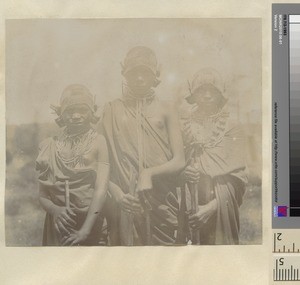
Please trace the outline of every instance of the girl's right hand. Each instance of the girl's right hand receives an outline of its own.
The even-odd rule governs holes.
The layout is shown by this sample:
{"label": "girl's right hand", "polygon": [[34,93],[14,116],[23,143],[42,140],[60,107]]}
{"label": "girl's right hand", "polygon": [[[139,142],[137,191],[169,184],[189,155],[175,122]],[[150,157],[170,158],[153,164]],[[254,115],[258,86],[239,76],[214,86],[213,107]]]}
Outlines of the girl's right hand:
{"label": "girl's right hand", "polygon": [[76,226],[76,220],[75,222],[76,215],[72,210],[65,207],[55,206],[52,213],[56,230],[62,234],[63,235],[70,234],[71,231],[68,229],[73,228]]}
{"label": "girl's right hand", "polygon": [[184,176],[186,181],[193,183],[198,183],[200,181],[200,177],[201,175],[199,170],[194,167],[190,165],[189,165],[185,168],[184,172]]}
{"label": "girl's right hand", "polygon": [[135,197],[128,193],[127,194],[123,194],[119,200],[120,201],[118,201],[121,208],[123,210],[130,213],[141,213],[142,209],[139,199]]}

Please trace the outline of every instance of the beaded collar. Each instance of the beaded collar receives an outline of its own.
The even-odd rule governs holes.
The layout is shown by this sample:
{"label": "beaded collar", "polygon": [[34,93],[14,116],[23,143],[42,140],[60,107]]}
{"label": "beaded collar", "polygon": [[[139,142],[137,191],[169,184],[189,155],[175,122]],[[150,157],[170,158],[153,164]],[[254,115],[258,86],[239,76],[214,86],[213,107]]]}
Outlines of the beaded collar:
{"label": "beaded collar", "polygon": [[149,90],[145,95],[140,97],[135,95],[131,90],[126,84],[123,84],[122,93],[123,91],[123,98],[124,100],[137,101],[141,101],[152,102],[155,97],[155,91],[152,89]]}
{"label": "beaded collar", "polygon": [[195,112],[192,113],[190,119],[189,130],[192,135],[192,144],[198,144],[202,148],[209,148],[214,146],[221,141],[225,134],[226,130],[226,126],[228,117],[229,117],[229,113],[222,110],[220,112],[211,116],[208,116],[204,118],[197,116],[197,113]]}
{"label": "beaded collar", "polygon": [[57,153],[66,165],[70,167],[84,166],[84,155],[91,151],[93,142],[97,135],[96,131],[91,128],[79,134],[73,135],[68,134],[65,129],[61,136],[58,137],[55,142],[56,144]]}

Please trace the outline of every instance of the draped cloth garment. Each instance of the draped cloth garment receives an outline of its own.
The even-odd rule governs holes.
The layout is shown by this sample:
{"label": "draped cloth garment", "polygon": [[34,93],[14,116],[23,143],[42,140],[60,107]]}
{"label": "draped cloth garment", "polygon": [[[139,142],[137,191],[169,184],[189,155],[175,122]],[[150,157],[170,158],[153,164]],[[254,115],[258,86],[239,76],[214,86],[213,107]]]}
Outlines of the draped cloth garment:
{"label": "draped cloth garment", "polygon": [[244,159],[244,151],[245,141],[241,129],[230,124],[228,113],[221,111],[220,113],[209,119],[206,123],[208,127],[204,128],[197,133],[197,122],[189,119],[185,121],[184,134],[187,164],[191,163],[192,159],[197,160],[197,166],[202,176],[202,178],[198,185],[199,200],[198,204],[205,204],[215,198],[217,201],[217,214],[200,229],[200,239],[202,244],[239,244],[239,210],[247,181],[246,169]]}
{"label": "draped cloth garment", "polygon": [[[75,212],[76,216],[75,220],[76,224],[75,229],[79,230],[84,222],[91,202],[94,190],[97,174],[95,169],[84,165],[84,158],[81,164],[73,167],[66,164],[64,159],[61,156],[57,148],[58,137],[53,138],[48,138],[40,144],[40,151],[36,161],[36,169],[39,173],[38,178],[39,182],[46,191],[51,201],[58,206],[66,206],[65,189],[65,181],[69,180],[70,204],[70,208]],[[48,245],[58,246],[62,237],[55,228],[54,223],[53,216],[48,213],[47,212],[45,220],[43,236],[43,245]],[[101,238],[101,232],[103,219],[99,214],[98,217],[99,217],[94,226],[91,233],[87,239],[82,245],[98,245]]]}
{"label": "draped cloth garment", "polygon": [[[105,108],[102,121],[102,131],[107,140],[110,154],[111,174],[111,181],[118,185],[124,193],[129,193],[131,169],[134,169],[138,174],[140,161],[140,137],[144,138],[142,147],[143,157],[143,167],[148,168],[164,164],[172,158],[167,132],[163,122],[160,121],[143,111],[138,112],[138,103],[135,99],[125,98],[121,98],[109,103]],[[156,245],[170,245],[174,243],[175,239],[175,232],[177,228],[177,222],[178,204],[176,196],[176,188],[173,176],[166,176],[153,179],[153,188],[150,192],[148,199],[152,209],[150,212],[151,244]],[[115,205],[114,212],[117,225],[113,234],[115,244],[128,245],[146,245],[145,226],[145,217],[142,215],[136,215],[132,218],[132,214],[124,212]],[[152,97],[149,99],[154,105],[157,99]],[[146,98],[144,107],[148,102]],[[131,236],[133,231],[133,241]],[[137,130],[140,128],[141,133]]]}

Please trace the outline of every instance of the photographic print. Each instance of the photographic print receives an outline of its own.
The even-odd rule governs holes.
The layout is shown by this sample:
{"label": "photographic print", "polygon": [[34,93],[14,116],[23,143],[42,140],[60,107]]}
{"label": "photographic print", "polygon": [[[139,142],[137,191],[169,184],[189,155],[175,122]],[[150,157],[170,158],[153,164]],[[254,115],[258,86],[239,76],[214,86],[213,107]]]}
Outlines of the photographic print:
{"label": "photographic print", "polygon": [[255,18],[141,19],[32,19],[6,20],[6,165],[5,224],[6,246],[166,246],[189,245],[242,245],[261,244],[262,240],[262,67],[261,20]]}

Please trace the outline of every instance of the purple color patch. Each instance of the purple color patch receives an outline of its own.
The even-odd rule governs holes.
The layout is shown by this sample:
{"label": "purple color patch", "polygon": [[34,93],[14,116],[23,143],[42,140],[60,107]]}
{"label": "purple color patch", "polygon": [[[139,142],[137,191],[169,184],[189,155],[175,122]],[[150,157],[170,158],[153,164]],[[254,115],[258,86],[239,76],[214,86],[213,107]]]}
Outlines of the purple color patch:
{"label": "purple color patch", "polygon": [[285,206],[278,206],[277,211],[278,209],[278,217],[287,217],[287,208],[289,207]]}

